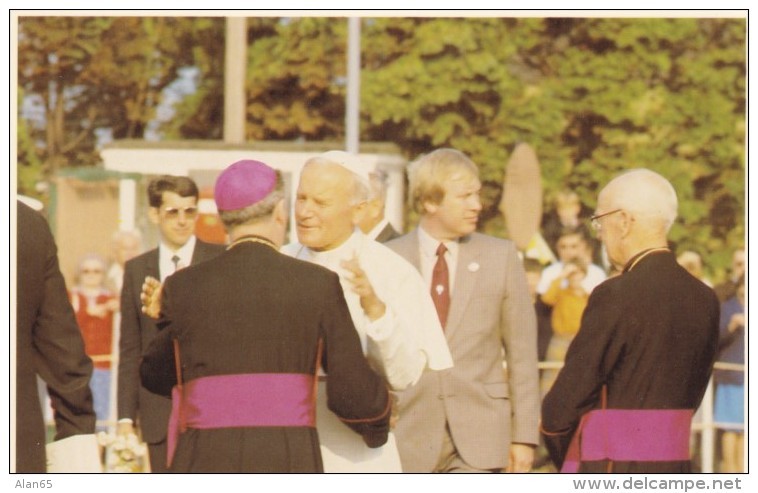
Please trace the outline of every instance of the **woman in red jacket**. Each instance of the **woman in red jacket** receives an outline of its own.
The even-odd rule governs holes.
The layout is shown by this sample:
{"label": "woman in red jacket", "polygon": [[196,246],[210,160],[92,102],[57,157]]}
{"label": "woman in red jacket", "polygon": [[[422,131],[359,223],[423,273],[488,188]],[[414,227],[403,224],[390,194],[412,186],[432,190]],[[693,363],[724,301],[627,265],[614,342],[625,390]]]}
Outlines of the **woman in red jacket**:
{"label": "woman in red jacket", "polygon": [[114,294],[105,288],[105,261],[97,254],[88,254],[81,259],[77,267],[76,284],[71,290],[69,294],[84,341],[86,354],[94,360],[94,370],[90,385],[93,394],[94,404],[99,429],[105,429],[104,423],[109,417],[110,409],[111,363],[113,339],[113,315],[118,309],[118,301]]}

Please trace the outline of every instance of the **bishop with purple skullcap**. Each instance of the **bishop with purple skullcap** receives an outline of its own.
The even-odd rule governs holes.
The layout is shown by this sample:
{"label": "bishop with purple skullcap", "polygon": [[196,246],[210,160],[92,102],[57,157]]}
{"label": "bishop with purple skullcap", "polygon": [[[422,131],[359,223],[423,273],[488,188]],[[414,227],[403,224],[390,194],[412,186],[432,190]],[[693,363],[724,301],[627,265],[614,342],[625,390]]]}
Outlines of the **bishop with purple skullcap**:
{"label": "bishop with purple skullcap", "polygon": [[261,162],[253,160],[240,160],[227,167],[218,177],[215,184],[214,196],[218,210],[227,211],[242,209],[260,201],[274,191],[277,181],[276,171],[269,166]]}

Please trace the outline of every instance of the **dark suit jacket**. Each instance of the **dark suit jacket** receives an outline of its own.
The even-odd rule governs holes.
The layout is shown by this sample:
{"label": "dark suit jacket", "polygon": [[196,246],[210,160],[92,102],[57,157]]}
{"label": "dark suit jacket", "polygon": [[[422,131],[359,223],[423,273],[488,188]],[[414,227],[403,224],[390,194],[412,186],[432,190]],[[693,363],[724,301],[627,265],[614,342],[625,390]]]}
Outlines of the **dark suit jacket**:
{"label": "dark suit jacket", "polygon": [[[568,351],[564,366],[542,404],[542,429],[552,434],[544,438],[556,466],[562,466],[568,445],[582,415],[601,406],[600,398],[602,386],[607,385],[607,408],[621,409],[697,409],[705,392],[714,363],[718,341],[719,305],[713,290],[681,268],[672,253],[651,253],[630,270],[599,285],[593,290],[583,316],[581,327]],[[634,473],[657,472],[689,472],[689,461],[681,462],[613,462],[613,472]],[[579,472],[606,472],[607,461],[581,463]]]}
{"label": "dark suit jacket", "polygon": [[[145,277],[150,276],[160,280],[158,248],[156,248],[130,260],[125,264],[124,281],[121,296],[121,317],[119,351],[118,384],[118,419],[129,418],[139,425],[144,440],[148,443],[159,443],[165,440],[167,425],[171,407],[170,399],[152,393],[141,386],[139,376],[139,363],[143,353],[158,330],[154,320],[142,313],[140,295]],[[192,257],[191,264],[197,264],[213,258],[225,250],[223,246],[205,243],[198,239]]]}
{"label": "dark suit jacket", "polygon": [[17,307],[16,342],[16,472],[46,472],[45,429],[37,388],[37,373],[46,382],[55,414],[56,440],[79,434],[92,434],[95,429],[95,416],[89,382],[93,368],[91,359],[85,354],[84,345],[59,267],[55,242],[45,219],[26,205],[19,202],[17,213]]}
{"label": "dark suit jacket", "polygon": [[[141,370],[144,385],[157,393],[168,394],[177,381],[171,339],[179,339],[184,382],[205,376],[265,373],[291,373],[315,375],[319,340],[323,341],[324,354],[321,363],[328,374],[327,393],[329,408],[342,418],[365,421],[347,424],[363,435],[369,446],[380,446],[386,441],[389,427],[389,397],[384,380],[370,369],[362,351],[337,275],[327,269],[286,256],[261,243],[241,243],[216,259],[180,271],[166,281],[162,298],[161,330],[145,354]],[[190,429],[181,435],[172,467],[173,472],[320,472],[322,466],[316,427],[269,427]]]}

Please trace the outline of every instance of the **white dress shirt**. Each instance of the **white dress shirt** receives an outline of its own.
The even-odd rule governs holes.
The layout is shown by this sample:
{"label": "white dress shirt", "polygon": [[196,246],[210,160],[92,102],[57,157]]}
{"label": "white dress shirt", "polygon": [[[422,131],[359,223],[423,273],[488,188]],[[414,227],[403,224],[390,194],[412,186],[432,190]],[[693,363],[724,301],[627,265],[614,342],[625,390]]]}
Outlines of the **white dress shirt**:
{"label": "white dress shirt", "polygon": [[[196,238],[193,234],[189,239],[179,250],[174,251],[164,243],[162,241],[159,246],[159,270],[162,284],[166,278],[177,270],[190,265],[196,242]],[[179,257],[178,269],[176,267],[172,259],[175,255]]]}
{"label": "white dress shirt", "polygon": [[[427,287],[431,289],[432,280],[434,267],[438,259],[436,252],[441,242],[424,231],[423,227],[419,227],[418,232],[420,255],[420,265],[422,276]],[[455,279],[459,248],[459,242],[449,240],[443,242],[448,251],[444,254],[448,268],[449,276],[448,285],[451,296],[454,291]]]}

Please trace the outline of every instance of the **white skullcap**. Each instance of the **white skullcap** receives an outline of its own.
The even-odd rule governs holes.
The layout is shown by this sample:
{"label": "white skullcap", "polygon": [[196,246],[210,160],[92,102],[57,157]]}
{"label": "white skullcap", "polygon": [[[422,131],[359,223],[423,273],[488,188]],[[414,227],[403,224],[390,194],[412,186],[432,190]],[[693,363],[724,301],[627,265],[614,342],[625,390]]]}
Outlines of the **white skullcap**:
{"label": "white skullcap", "polygon": [[321,154],[319,157],[339,165],[352,172],[359,177],[368,188],[370,181],[370,175],[374,170],[374,165],[365,162],[361,162],[360,156],[343,151],[337,150],[333,150]]}

